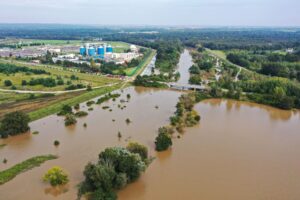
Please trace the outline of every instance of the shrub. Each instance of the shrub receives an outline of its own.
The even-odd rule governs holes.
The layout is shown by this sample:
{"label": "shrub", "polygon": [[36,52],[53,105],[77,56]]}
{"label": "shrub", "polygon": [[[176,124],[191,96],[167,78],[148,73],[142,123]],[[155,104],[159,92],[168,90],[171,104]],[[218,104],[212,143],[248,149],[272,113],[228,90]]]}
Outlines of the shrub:
{"label": "shrub", "polygon": [[131,122],[132,121],[128,118],[125,120],[127,124],[130,124]]}
{"label": "shrub", "polygon": [[79,110],[80,109],[80,105],[78,104],[77,103],[74,107],[75,110]]}
{"label": "shrub", "polygon": [[65,115],[73,113],[72,111],[72,107],[68,105],[64,105],[62,108],[62,110],[57,114],[61,116],[61,115]]}
{"label": "shrub", "polygon": [[40,133],[37,131],[32,132],[33,135],[38,135]]}
{"label": "shrub", "polygon": [[172,140],[170,135],[165,133],[159,133],[157,137],[156,138],[155,143],[157,152],[158,151],[162,151],[166,150],[170,147],[172,146]]}
{"label": "shrub", "polygon": [[2,137],[6,137],[10,135],[12,136],[15,135],[19,134],[24,133],[30,130],[29,125],[28,125],[30,120],[29,116],[23,112],[17,111],[5,115],[1,123],[0,132],[0,136]]}
{"label": "shrub", "polygon": [[147,147],[138,143],[134,142],[130,142],[127,147],[127,150],[131,152],[132,153],[136,153],[140,155],[142,159],[147,159],[148,157],[148,151]]}
{"label": "shrub", "polygon": [[11,86],[12,86],[12,84],[11,80],[5,80],[4,82],[4,86],[8,87]]}
{"label": "shrub", "polygon": [[89,84],[87,87],[87,91],[92,91],[92,88]]}
{"label": "shrub", "polygon": [[47,173],[44,175],[43,179],[45,182],[49,182],[52,186],[63,185],[67,183],[68,183],[69,179],[68,180],[68,176],[64,170],[62,168],[58,167],[54,167],[50,169],[49,169]]}
{"label": "shrub", "polygon": [[95,101],[89,101],[85,104],[88,106],[92,106],[91,105],[95,104]]}
{"label": "shrub", "polygon": [[57,140],[54,141],[54,146],[59,146],[60,144],[61,143]]}
{"label": "shrub", "polygon": [[163,126],[165,127],[160,127],[158,131],[160,133],[162,133],[172,135],[174,132],[174,128],[170,126]]}
{"label": "shrub", "polygon": [[77,117],[83,117],[88,115],[88,113],[84,111],[78,111],[80,112],[76,112],[75,115]]}
{"label": "shrub", "polygon": [[65,118],[65,126],[68,126],[73,125],[77,123],[77,121],[74,115],[72,114],[67,114]]}

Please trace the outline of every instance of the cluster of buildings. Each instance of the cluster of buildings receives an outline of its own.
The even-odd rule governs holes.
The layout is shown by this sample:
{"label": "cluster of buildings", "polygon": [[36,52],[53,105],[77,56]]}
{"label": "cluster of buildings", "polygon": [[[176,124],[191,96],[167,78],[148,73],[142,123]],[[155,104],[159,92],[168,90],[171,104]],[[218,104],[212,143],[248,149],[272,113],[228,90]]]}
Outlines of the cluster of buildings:
{"label": "cluster of buildings", "polygon": [[109,44],[103,43],[105,44],[91,44],[87,43],[79,48],[79,54],[82,56],[81,60],[88,60],[91,58],[104,60],[106,62],[113,62],[117,64],[123,64],[126,62],[130,62],[133,58],[137,58],[142,55],[138,53],[138,49],[135,45],[131,45],[130,47],[130,51],[125,53],[114,53],[114,51],[113,47]]}
{"label": "cluster of buildings", "polygon": [[[79,47],[77,46],[77,53],[58,55],[52,58],[54,63],[58,61],[69,61],[75,63],[81,64],[83,63],[90,64],[90,59],[100,59],[105,61],[106,62],[113,62],[117,64],[123,64],[141,56],[142,56],[139,52],[138,48],[134,45],[129,46],[130,51],[129,52],[119,53],[114,53],[114,48],[109,44],[103,43],[105,44],[98,44],[100,43],[92,44],[87,43]],[[79,48],[79,53],[78,51]]]}

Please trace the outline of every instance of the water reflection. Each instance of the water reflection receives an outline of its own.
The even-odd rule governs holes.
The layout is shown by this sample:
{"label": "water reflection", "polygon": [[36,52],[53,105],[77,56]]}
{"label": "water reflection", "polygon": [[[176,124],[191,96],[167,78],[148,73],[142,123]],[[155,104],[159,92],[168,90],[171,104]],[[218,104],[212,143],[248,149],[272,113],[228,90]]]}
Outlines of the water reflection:
{"label": "water reflection", "polygon": [[208,104],[213,107],[221,107],[225,102],[227,112],[229,112],[233,110],[238,111],[244,107],[248,107],[265,111],[268,113],[270,119],[274,121],[287,121],[291,119],[293,117],[300,117],[300,112],[297,110],[290,110],[292,111],[274,108],[270,106],[253,103],[249,102],[237,101],[233,100],[215,99],[209,99],[211,100],[207,100],[203,101],[204,104]]}
{"label": "water reflection", "polygon": [[69,187],[68,183],[67,185],[59,186],[52,187],[52,186],[45,188],[44,193],[47,195],[51,195],[55,197],[56,197],[67,192],[68,192],[69,188]]}

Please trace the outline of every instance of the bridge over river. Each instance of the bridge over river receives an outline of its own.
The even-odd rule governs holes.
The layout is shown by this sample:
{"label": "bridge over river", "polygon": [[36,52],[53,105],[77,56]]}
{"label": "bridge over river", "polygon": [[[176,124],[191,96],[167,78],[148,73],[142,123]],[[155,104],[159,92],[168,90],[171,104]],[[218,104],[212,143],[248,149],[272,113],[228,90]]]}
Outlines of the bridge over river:
{"label": "bridge over river", "polygon": [[178,90],[195,90],[200,91],[207,90],[207,87],[203,85],[199,85],[185,84],[176,82],[172,82],[170,83],[163,83],[165,84],[170,88]]}

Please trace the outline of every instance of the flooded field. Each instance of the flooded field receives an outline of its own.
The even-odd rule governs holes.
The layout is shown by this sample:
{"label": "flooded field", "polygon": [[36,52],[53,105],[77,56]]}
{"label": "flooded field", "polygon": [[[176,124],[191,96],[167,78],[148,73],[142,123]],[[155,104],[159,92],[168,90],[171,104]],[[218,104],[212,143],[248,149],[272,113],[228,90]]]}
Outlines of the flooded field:
{"label": "flooded field", "polygon": [[[131,87],[124,90],[121,97],[115,102],[111,101],[100,105],[94,105],[94,111],[89,112],[89,116],[79,119],[76,126],[69,128],[64,127],[63,117],[51,116],[31,123],[32,131],[40,131],[38,135],[27,134],[0,141],[8,145],[0,149],[0,158],[7,158],[8,164],[0,164],[2,170],[30,157],[50,153],[58,155],[59,159],[47,162],[41,166],[18,176],[14,179],[0,187],[1,199],[9,200],[24,199],[76,199],[77,185],[83,178],[82,172],[87,162],[96,160],[100,151],[109,146],[125,146],[130,140],[139,142],[148,146],[150,150],[150,155],[157,157],[143,176],[136,182],[123,189],[119,194],[119,200],[139,199],[143,200],[162,199],[206,199],[213,200],[226,199],[230,200],[277,199],[297,199],[300,195],[299,187],[300,183],[300,122],[300,115],[296,112],[284,111],[255,104],[234,101],[210,100],[199,103],[196,107],[202,118],[199,126],[192,128],[188,128],[180,139],[174,139],[174,144],[171,150],[160,154],[155,153],[153,143],[158,127],[167,124],[169,116],[175,111],[175,105],[180,92],[135,88]],[[69,172],[70,182],[65,188],[55,189],[42,182],[41,178],[48,168],[57,165]],[[130,101],[122,104],[127,106],[122,111],[118,106],[120,99],[125,99],[128,92],[131,96]],[[54,140],[60,140],[60,147],[53,146]],[[113,112],[101,108],[105,105],[110,106]],[[117,134],[120,130],[123,139],[118,139]],[[130,118],[132,123],[127,125],[125,119]],[[87,128],[82,127],[86,121]],[[82,104],[83,110],[88,108]]]}

